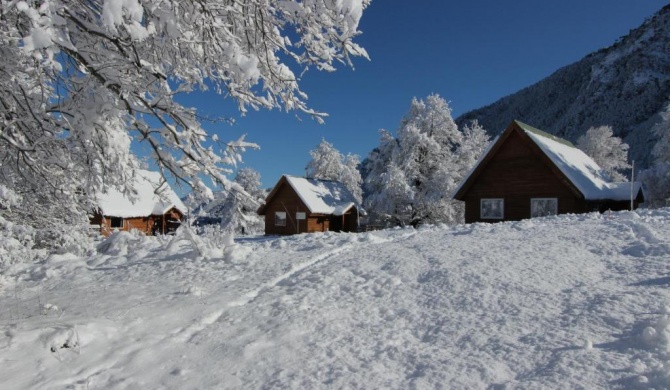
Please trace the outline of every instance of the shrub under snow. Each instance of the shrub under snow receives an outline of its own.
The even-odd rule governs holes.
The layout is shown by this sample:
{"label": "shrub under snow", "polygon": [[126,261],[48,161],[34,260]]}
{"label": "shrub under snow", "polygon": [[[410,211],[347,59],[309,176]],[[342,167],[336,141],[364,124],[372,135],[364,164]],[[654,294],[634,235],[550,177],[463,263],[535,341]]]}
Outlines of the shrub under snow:
{"label": "shrub under snow", "polygon": [[30,261],[45,256],[47,252],[46,249],[39,249],[35,248],[35,229],[28,226],[18,225],[4,219],[0,216],[0,270],[12,264],[25,261]]}

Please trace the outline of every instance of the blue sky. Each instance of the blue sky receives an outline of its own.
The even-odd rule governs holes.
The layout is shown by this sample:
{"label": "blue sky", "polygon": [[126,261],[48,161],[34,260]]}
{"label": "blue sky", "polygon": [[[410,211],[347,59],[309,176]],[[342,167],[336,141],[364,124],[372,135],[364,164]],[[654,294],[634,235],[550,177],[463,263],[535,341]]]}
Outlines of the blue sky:
{"label": "blue sky", "polygon": [[481,107],[543,79],[561,67],[577,61],[589,53],[612,44],[665,5],[665,0],[567,0],[552,2],[529,0],[508,1],[482,0],[374,0],[363,16],[360,27],[363,33],[357,41],[369,52],[371,60],[355,59],[353,70],[342,66],[334,74],[311,70],[303,76],[301,87],[309,96],[309,103],[312,108],[330,113],[323,126],[306,117],[278,111],[252,111],[240,118],[233,100],[210,94],[192,94],[186,101],[208,116],[235,116],[236,124],[204,124],[207,130],[218,134],[221,140],[231,140],[247,133],[247,140],[258,143],[262,149],[245,153],[243,167],[250,167],[260,171],[264,187],[272,186],[282,174],[303,175],[311,151],[324,137],[343,153],[355,153],[363,158],[378,144],[380,128],[394,132],[413,98],[437,93],[450,102],[455,117],[472,109]]}

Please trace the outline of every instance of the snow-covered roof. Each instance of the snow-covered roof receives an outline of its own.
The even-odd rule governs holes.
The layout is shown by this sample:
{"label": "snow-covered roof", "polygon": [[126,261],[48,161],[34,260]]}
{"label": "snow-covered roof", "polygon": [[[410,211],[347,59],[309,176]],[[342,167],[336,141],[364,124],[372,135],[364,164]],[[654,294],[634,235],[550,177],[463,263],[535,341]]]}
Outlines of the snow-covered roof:
{"label": "snow-covered roof", "polygon": [[285,175],[286,181],[294,190],[311,213],[324,214],[342,215],[348,211],[351,207],[355,207],[364,215],[362,208],[358,205],[350,191],[341,183],[336,181],[323,180]]}
{"label": "snow-covered roof", "polygon": [[[524,133],[530,140],[534,142],[551,161],[587,200],[609,200],[620,201],[629,200],[631,196],[631,182],[610,182],[609,176],[605,172],[595,161],[568,141],[544,132],[519,121],[515,121],[508,127],[507,132],[512,131],[515,127]],[[505,139],[504,134],[490,143],[487,149],[480,157],[476,164],[466,175],[452,195],[452,198],[461,199],[472,176],[479,170],[479,166],[487,161],[490,154],[494,153]],[[641,182],[633,182],[632,191],[636,198],[641,189]]]}
{"label": "snow-covered roof", "polygon": [[[621,201],[631,199],[631,183],[610,182],[608,176],[596,162],[582,151],[566,140],[550,135],[523,123],[516,121],[519,126],[556,166],[577,188],[587,200],[616,200]],[[633,185],[634,197],[639,192],[641,184],[636,181]]]}
{"label": "snow-covered roof", "polygon": [[108,216],[127,218],[136,217],[144,217],[152,215],[162,215],[174,207],[183,213],[186,213],[187,209],[181,200],[168,184],[162,182],[162,178],[159,172],[155,172],[143,170],[138,170],[134,178],[133,188],[138,192],[135,201],[133,201],[119,190],[111,187],[106,193],[99,193],[95,195],[96,204],[102,214]]}

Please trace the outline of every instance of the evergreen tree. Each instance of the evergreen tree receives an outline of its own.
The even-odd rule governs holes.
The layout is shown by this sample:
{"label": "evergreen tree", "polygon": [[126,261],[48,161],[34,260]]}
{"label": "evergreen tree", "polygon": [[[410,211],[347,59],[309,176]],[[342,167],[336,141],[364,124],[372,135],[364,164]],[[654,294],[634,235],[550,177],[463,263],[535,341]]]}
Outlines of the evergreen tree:
{"label": "evergreen tree", "polygon": [[[365,173],[363,187],[366,199],[379,194],[383,191],[384,187],[383,175],[387,170],[392,158],[393,151],[397,146],[397,141],[390,132],[384,130],[380,130],[380,145],[371,152],[364,162],[363,170]],[[375,208],[368,205],[366,208],[373,212]]]}
{"label": "evergreen tree", "polygon": [[354,198],[359,204],[362,203],[362,188],[363,180],[359,168],[361,163],[359,155],[347,154],[344,159],[342,167],[342,172],[339,180],[352,194]]}
{"label": "evergreen tree", "polygon": [[670,206],[670,162],[662,161],[658,161],[649,168],[640,172],[639,179],[643,184],[644,188],[645,201],[645,205],[652,208],[659,207],[665,207]]}
{"label": "evergreen tree", "polygon": [[414,190],[408,183],[408,181],[402,169],[390,160],[376,179],[376,184],[380,190],[374,191],[366,199],[365,206],[375,219],[385,222],[389,222],[398,226],[404,226],[411,220],[412,214],[412,206],[414,199]]}
{"label": "evergreen tree", "polygon": [[307,165],[307,173],[308,177],[324,180],[331,180],[341,182],[352,194],[355,200],[360,203],[362,200],[362,178],[358,169],[360,162],[360,158],[356,155],[349,154],[345,157],[330,143],[323,139],[316,148],[310,151],[311,159]]}
{"label": "evergreen tree", "polygon": [[[227,246],[234,244],[234,238],[240,226],[241,216],[242,212],[240,207],[238,195],[235,191],[230,191],[223,204],[220,223],[221,232],[223,235],[223,244]],[[244,226],[241,226],[242,231],[244,231]]]}
{"label": "evergreen tree", "polygon": [[236,202],[237,211],[239,214],[235,231],[244,234],[260,234],[264,232],[264,218],[257,214],[257,210],[262,203],[265,197],[265,191],[261,187],[261,180],[260,173],[251,168],[241,168],[238,172],[234,180],[235,183],[239,184],[244,191],[244,193],[237,191]]}
{"label": "evergreen tree", "polygon": [[451,199],[451,195],[463,177],[474,164],[488,143],[488,137],[483,129],[476,122],[469,125],[460,131],[451,117],[451,110],[446,101],[437,95],[432,95],[424,100],[413,99],[408,114],[404,117],[398,130],[398,138],[394,139],[388,132],[382,131],[380,146],[371,153],[367,160],[365,186],[367,196],[365,204],[368,211],[378,219],[395,224],[417,226],[424,223],[454,223],[461,222],[463,218],[463,205]]}
{"label": "evergreen tree", "polygon": [[614,181],[622,181],[627,180],[621,171],[632,167],[628,162],[628,152],[629,146],[625,143],[620,138],[613,135],[613,129],[609,126],[590,127],[586,133],[578,138],[576,146],[593,159],[610,177]]}
{"label": "evergreen tree", "polygon": [[663,162],[670,163],[670,104],[668,104],[663,112],[660,113],[661,121],[654,126],[652,130],[653,133],[657,139],[657,141],[652,151],[653,156],[657,162]]}
{"label": "evergreen tree", "polygon": [[317,146],[317,147],[309,152],[311,159],[308,163],[306,168],[308,177],[324,180],[339,180],[342,170],[343,155],[331,144],[324,139]]}
{"label": "evergreen tree", "polygon": [[213,195],[213,199],[203,202],[198,206],[194,208],[195,224],[201,226],[219,224],[223,230],[238,234],[260,234],[264,232],[264,219],[257,214],[258,207],[262,204],[266,192],[261,188],[260,174],[252,168],[241,168],[234,179],[226,189]]}
{"label": "evergreen tree", "polygon": [[657,138],[657,142],[652,150],[652,154],[655,159],[654,165],[641,172],[639,176],[644,186],[645,196],[645,203],[650,207],[661,207],[670,205],[670,106],[669,104],[661,114],[661,121],[655,125],[652,131]]}
{"label": "evergreen tree", "polygon": [[483,154],[485,150],[490,144],[490,137],[484,128],[480,125],[478,121],[475,120],[466,124],[462,131],[463,136],[462,141],[457,150],[457,167],[459,167],[459,180],[462,180],[469,172]]}

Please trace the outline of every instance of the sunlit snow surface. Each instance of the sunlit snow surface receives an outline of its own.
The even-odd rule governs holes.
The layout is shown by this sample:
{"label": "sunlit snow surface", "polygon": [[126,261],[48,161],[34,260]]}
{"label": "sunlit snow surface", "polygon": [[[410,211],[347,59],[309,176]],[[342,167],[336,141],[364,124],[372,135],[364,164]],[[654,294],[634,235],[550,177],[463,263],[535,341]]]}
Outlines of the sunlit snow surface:
{"label": "sunlit snow surface", "polygon": [[240,239],[235,248],[227,248],[222,259],[202,260],[184,243],[122,234],[105,247],[107,254],[87,257],[55,256],[40,265],[16,265],[0,275],[0,389],[72,389],[333,388],[478,388],[482,389],[525,388],[669,388],[670,380],[670,209],[665,211],[553,217],[517,222],[401,229],[357,234],[306,234],[289,237],[261,237]]}

